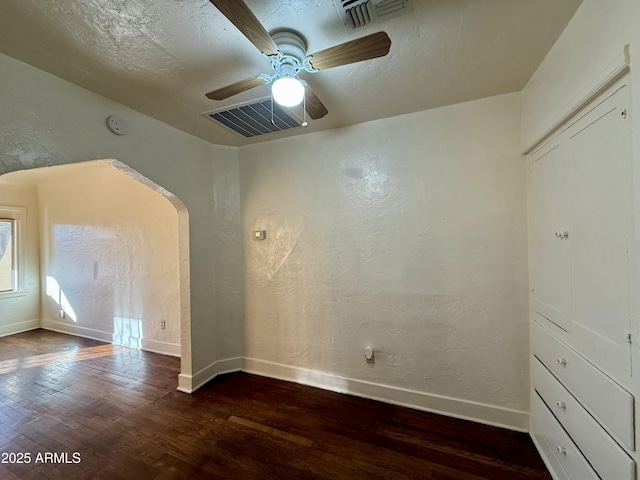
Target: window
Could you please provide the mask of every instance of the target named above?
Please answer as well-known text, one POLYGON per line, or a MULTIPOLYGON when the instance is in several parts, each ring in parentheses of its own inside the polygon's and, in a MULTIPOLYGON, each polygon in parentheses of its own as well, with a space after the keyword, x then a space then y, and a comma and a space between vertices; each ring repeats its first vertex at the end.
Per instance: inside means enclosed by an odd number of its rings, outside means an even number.
POLYGON ((22 290, 21 253, 21 230, 25 215, 25 209, 21 208, 0 206, 0 295, 12 292, 16 292, 22 290))
POLYGON ((16 236, 15 231, 15 220, 0 219, 0 292, 12 291, 16 289, 16 264, 14 252, 15 252, 14 244, 16 236))

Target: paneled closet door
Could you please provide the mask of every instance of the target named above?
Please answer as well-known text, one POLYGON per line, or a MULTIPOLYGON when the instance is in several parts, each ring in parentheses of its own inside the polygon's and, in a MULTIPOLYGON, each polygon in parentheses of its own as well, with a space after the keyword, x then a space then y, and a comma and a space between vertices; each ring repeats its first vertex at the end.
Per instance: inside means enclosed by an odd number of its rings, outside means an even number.
POLYGON ((631 346, 627 338, 630 326, 630 303, 631 245, 633 221, 631 134, 628 106, 629 87, 624 86, 568 128, 569 139, 568 144, 571 156, 572 225, 570 231, 573 304, 573 321, 570 330, 577 347, 595 364, 624 385, 631 374, 631 346))
POLYGON ((570 243, 567 233, 570 222, 570 195, 569 162, 564 150, 564 146, 552 143, 543 148, 535 158, 532 167, 532 207, 533 211, 532 234, 532 309, 553 324, 567 332, 571 320, 571 288, 570 243))

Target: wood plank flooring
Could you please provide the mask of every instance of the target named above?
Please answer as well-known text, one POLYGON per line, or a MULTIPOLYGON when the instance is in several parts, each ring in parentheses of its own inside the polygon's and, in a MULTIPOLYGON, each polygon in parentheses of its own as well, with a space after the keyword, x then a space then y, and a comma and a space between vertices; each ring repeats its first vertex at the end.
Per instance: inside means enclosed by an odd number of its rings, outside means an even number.
POLYGON ((136 479, 344 479, 515 480, 550 479, 528 435, 244 373, 222 375, 192 395, 177 392, 178 359, 41 330, 0 338, 0 479, 136 479))

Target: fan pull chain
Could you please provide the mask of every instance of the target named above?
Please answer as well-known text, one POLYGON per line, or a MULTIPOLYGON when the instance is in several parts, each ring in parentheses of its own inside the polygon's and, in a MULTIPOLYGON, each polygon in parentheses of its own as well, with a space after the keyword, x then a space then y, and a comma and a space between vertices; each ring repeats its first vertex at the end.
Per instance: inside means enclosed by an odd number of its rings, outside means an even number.
POLYGON ((275 126, 274 115, 274 102, 273 93, 271 90, 271 124, 275 126))
POLYGON ((307 114, 306 109, 306 85, 305 88, 305 93, 303 97, 303 121, 301 125, 302 127, 306 127, 308 126, 307 117, 306 119, 307 114))

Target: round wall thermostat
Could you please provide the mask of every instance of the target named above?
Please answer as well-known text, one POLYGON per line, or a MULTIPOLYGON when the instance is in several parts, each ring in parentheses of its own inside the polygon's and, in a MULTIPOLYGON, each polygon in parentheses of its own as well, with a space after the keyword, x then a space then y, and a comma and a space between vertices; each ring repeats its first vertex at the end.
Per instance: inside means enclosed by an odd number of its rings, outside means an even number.
POLYGON ((108 127, 111 132, 117 135, 125 135, 128 131, 128 127, 122 118, 115 116, 109 116, 106 123, 108 127))

